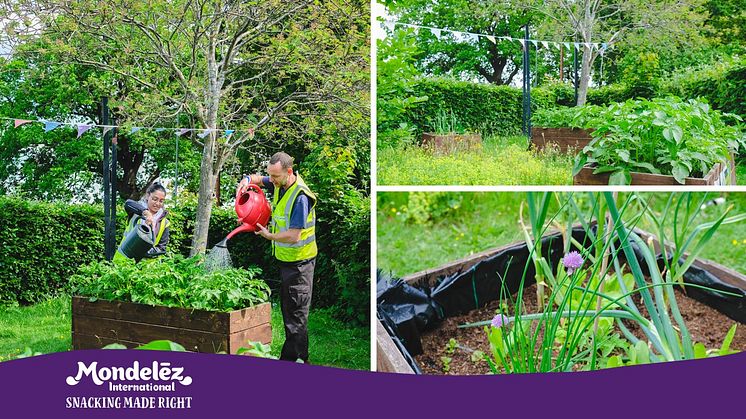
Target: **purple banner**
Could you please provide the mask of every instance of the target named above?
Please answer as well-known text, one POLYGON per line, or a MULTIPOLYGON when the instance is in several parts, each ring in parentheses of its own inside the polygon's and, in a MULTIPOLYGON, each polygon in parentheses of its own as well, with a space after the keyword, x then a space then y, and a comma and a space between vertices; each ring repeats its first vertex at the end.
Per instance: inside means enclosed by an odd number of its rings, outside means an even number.
POLYGON ((455 418, 515 416, 617 417, 622 416, 651 417, 659 413, 666 417, 722 417, 736 412, 743 392, 740 385, 746 366, 746 353, 710 359, 621 368, 587 373, 568 373, 464 377, 403 375, 354 371, 238 356, 148 351, 99 350, 66 352, 0 363, 2 418, 67 417, 159 417, 170 416, 202 418, 223 417, 328 417, 455 418))

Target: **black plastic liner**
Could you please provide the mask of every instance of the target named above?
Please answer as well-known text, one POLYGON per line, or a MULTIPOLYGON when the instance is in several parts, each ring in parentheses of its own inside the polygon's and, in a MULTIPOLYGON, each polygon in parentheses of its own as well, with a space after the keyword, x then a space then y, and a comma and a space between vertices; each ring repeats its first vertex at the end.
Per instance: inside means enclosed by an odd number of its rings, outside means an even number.
MULTIPOLYGON (((519 289, 526 269, 524 288, 535 283, 535 268, 529 258, 530 254, 525 242, 505 249, 480 261, 469 269, 439 278, 433 287, 423 286, 415 287, 398 278, 392 278, 379 271, 377 281, 377 310, 379 318, 414 370, 421 371, 412 356, 422 354, 421 333, 434 328, 444 319, 480 308, 502 296, 515 294, 519 289)), ((684 275, 684 282, 707 287, 713 290, 685 287, 687 296, 705 304, 741 323, 746 323, 746 291, 725 283, 704 269, 692 265, 684 275), (716 291, 724 291, 736 294, 740 297, 722 294, 716 291)), ((564 254, 561 234, 557 233, 542 238, 542 252, 550 266, 557 266, 564 254)), ((577 226, 572 232, 573 238, 585 246, 590 246, 591 242, 583 228, 577 226)), ((647 266, 637 248, 633 244, 633 249, 643 270, 647 275, 647 266)), ((659 265, 663 266, 663 259, 658 257, 659 265)), ((619 249, 619 256, 624 258, 623 252, 619 249)))

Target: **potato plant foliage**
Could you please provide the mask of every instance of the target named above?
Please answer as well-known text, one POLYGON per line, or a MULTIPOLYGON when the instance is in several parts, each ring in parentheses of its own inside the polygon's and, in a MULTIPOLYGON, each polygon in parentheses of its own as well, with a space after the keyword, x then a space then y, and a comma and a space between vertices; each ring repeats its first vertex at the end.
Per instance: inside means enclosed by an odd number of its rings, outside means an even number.
POLYGON ((746 138, 737 126, 726 125, 725 120, 740 122, 741 117, 731 114, 723 114, 712 109, 707 103, 692 99, 685 101, 675 97, 648 100, 642 99, 613 104, 608 107, 589 106, 576 109, 570 108, 546 111, 537 113, 537 124, 552 127, 566 127, 593 128, 593 141, 577 156, 573 171, 574 176, 587 164, 593 164, 595 174, 610 172, 610 184, 630 184, 632 172, 672 175, 679 183, 684 183, 686 177, 702 177, 710 171, 715 164, 727 161, 730 153, 738 153, 746 143, 746 138))
POLYGON ((218 311, 230 311, 248 307, 268 301, 270 294, 269 286, 262 280, 257 278, 261 273, 260 268, 252 267, 248 269, 233 268, 209 272, 203 268, 204 256, 185 258, 179 254, 151 260, 145 260, 136 264, 130 260, 123 263, 97 262, 82 266, 77 273, 71 277, 72 292, 93 299, 116 300, 145 304, 218 311))

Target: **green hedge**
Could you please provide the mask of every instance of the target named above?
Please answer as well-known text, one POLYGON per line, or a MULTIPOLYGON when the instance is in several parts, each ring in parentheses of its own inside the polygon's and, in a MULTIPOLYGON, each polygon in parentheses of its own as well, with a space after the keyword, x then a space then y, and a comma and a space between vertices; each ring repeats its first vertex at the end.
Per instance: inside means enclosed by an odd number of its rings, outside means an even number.
MULTIPOLYGON (((522 90, 515 87, 466 82, 442 78, 424 78, 414 81, 408 88, 407 95, 427 97, 426 101, 413 105, 402 114, 399 121, 395 121, 382 129, 390 129, 403 123, 417 127, 416 136, 433 129, 439 112, 452 112, 459 126, 465 130, 490 135, 514 135, 520 133, 522 122, 522 90)), ((531 89, 532 110, 543 109, 558 106, 574 106, 574 90, 571 84, 553 84, 531 89)), ((624 85, 611 85, 589 90, 588 104, 602 105, 628 100, 630 93, 624 85)))
POLYGON ((684 98, 694 98, 701 97, 706 99, 714 108, 724 112, 737 114, 746 119, 746 58, 721 61, 694 69, 673 74, 662 86, 662 93, 674 95, 684 98))
MULTIPOLYGON (((70 277, 80 265, 103 259, 104 247, 103 209, 101 205, 73 205, 32 202, 6 197, 0 198, 0 304, 29 304, 41 301, 64 290, 70 277)), ((335 306, 344 317, 363 322, 369 317, 369 208, 365 197, 353 195, 354 207, 332 208, 320 206, 317 216, 317 234, 320 252, 315 271, 314 307, 335 306)), ((247 267, 252 264, 260 266, 268 283, 276 290, 279 286, 279 277, 276 263, 271 255, 269 242, 251 232, 235 236, 228 244, 234 266, 247 267)), ((181 203, 177 208, 171 203, 170 213, 171 231, 170 251, 188 255, 190 249, 195 213, 194 205, 181 203)), ((208 249, 224 238, 237 224, 235 213, 232 208, 213 208, 208 245, 208 249)), ((125 212, 120 204, 117 213, 117 244, 121 236, 126 220, 125 212)))
MULTIPOLYGON (((442 78, 430 78, 416 80, 410 87, 409 96, 426 96, 428 99, 409 108, 401 117, 400 123, 406 123, 418 127, 417 137, 424 131, 432 130, 439 112, 452 111, 459 125, 465 130, 487 134, 510 135, 520 132, 522 116, 522 93, 520 89, 512 87, 456 81, 442 78)), ((533 107, 546 106, 554 100, 550 93, 541 90, 532 94, 533 107)))

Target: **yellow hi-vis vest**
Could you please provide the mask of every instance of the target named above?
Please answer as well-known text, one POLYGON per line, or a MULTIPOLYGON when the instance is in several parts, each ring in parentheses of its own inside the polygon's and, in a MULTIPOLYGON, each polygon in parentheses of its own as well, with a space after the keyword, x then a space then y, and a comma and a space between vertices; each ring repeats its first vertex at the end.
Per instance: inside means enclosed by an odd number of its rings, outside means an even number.
MULTIPOLYGON (((123 237, 115 253, 114 257, 114 261, 118 261, 121 260, 128 258, 118 250, 121 245, 124 241, 131 230, 135 228, 136 225, 142 217, 141 215, 134 214, 130 219, 124 232, 123 237)), ((166 228, 170 226, 170 222, 167 218, 163 218, 160 223, 158 232, 154 240, 153 247, 158 245, 166 228)))
POLYGON ((300 240, 296 243, 283 243, 272 240, 273 253, 278 260, 286 262, 297 262, 315 257, 318 252, 315 237, 315 207, 317 199, 299 175, 296 175, 296 182, 286 190, 281 199, 279 199, 279 190, 275 190, 273 198, 273 208, 271 226, 271 233, 280 233, 289 230, 290 217, 298 194, 303 193, 308 197, 310 206, 308 215, 301 230, 300 240))

